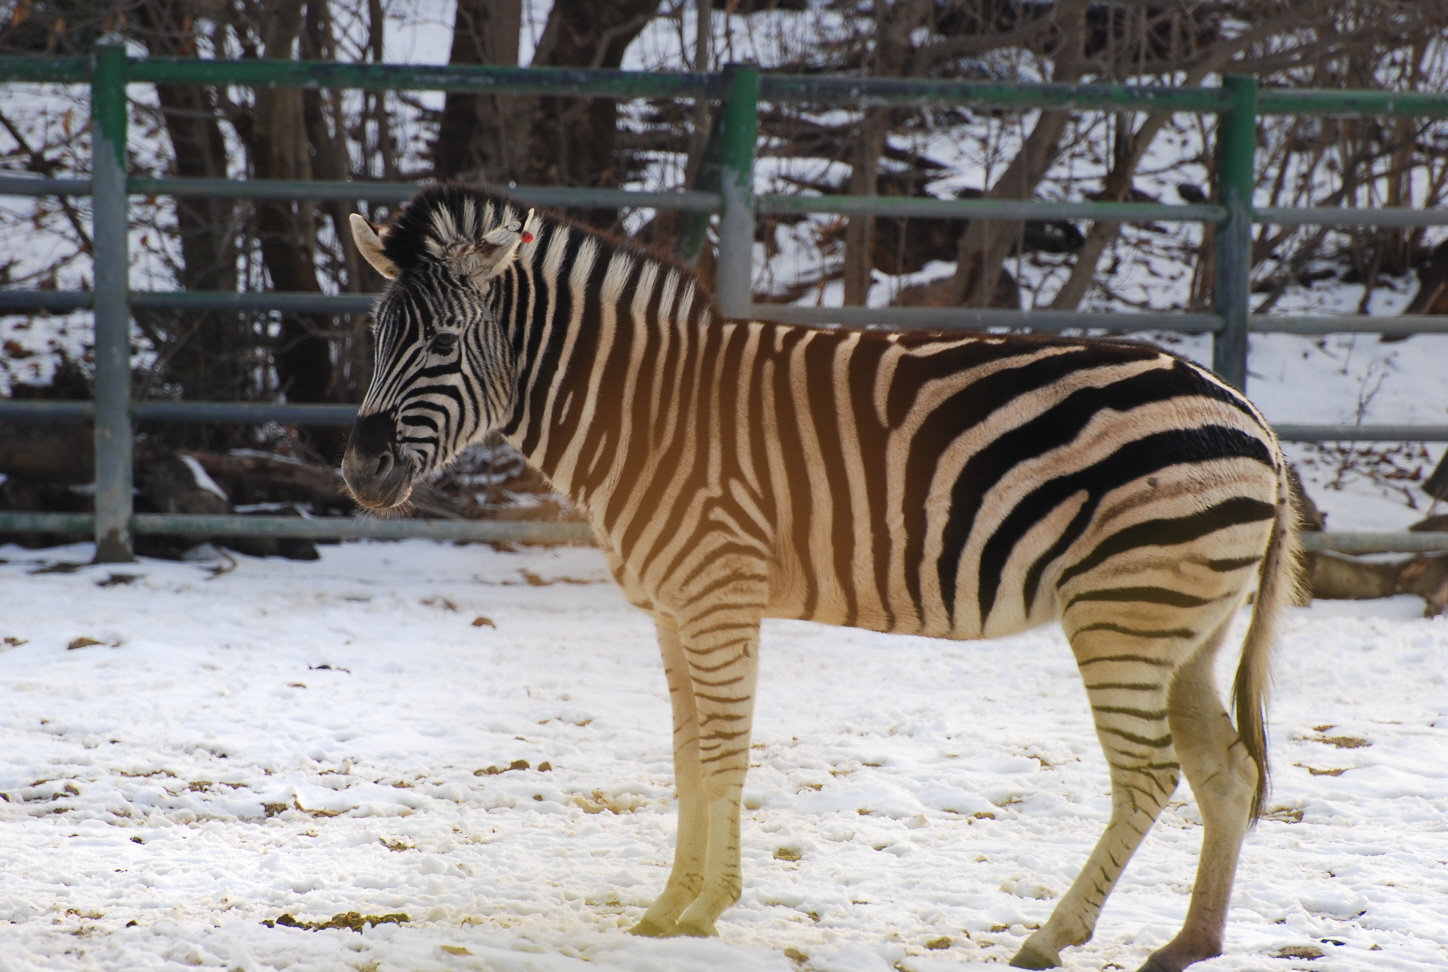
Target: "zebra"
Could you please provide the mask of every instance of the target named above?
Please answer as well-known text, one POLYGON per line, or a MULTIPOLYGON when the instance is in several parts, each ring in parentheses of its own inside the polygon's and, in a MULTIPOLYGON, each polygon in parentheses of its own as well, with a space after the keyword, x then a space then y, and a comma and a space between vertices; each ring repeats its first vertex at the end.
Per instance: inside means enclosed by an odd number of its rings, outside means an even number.
POLYGON ((1275 615, 1295 596, 1296 526, 1281 449, 1264 417, 1237 391, 1194 363, 1143 343, 1006 335, 828 329, 722 317, 692 272, 625 243, 474 187, 426 187, 381 228, 351 216, 358 251, 389 281, 374 307, 376 368, 342 461, 345 480, 362 506, 381 510, 403 504, 416 481, 440 470, 463 448, 496 431, 585 513, 619 588, 654 619, 672 706, 679 835, 669 878, 632 932, 651 936, 716 934, 716 919, 741 896, 740 805, 749 756, 761 618, 788 618, 950 639, 994 638, 1059 619, 1079 664, 1113 790, 1110 822, 1072 886, 1011 960, 1016 968, 1056 967, 1062 948, 1089 941, 1104 901, 1184 773, 1196 794, 1205 829, 1198 871, 1183 929, 1141 968, 1174 971, 1221 952, 1231 887, 1245 833, 1262 813, 1269 773, 1263 719, 1275 615), (1234 683, 1235 727, 1215 687, 1213 659, 1255 581, 1256 596, 1234 683))

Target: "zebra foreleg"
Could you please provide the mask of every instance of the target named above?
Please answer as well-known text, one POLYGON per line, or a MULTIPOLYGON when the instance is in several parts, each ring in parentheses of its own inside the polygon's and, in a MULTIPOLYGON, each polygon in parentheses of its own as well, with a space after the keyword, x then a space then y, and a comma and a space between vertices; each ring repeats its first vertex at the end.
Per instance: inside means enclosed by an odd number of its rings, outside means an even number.
POLYGON ((638 935, 660 937, 681 934, 676 923, 680 915, 697 897, 703 885, 708 846, 707 811, 699 749, 699 725, 692 680, 675 621, 658 616, 656 626, 672 705, 675 782, 678 799, 677 839, 673 866, 665 888, 631 932, 638 935))
POLYGON ((1246 751, 1231 720, 1223 706, 1215 684, 1213 662, 1225 630, 1225 624, 1177 675, 1168 698, 1169 722, 1181 764, 1194 793, 1203 819, 1203 841, 1195 884, 1184 926, 1172 941, 1151 955, 1140 972, 1179 972, 1189 964, 1221 954, 1231 891, 1243 839, 1249 826, 1249 814, 1259 772, 1246 751))
POLYGON ((751 730, 757 672, 759 624, 764 602, 762 579, 756 583, 739 580, 714 588, 706 603, 697 604, 680 620, 679 631, 692 682, 699 729, 698 744, 699 762, 707 823, 707 847, 702 888, 675 924, 680 935, 714 936, 716 918, 739 898, 743 885, 740 859, 741 797, 749 762, 751 730))
POLYGON ((1112 813, 1108 825, 1084 866, 1043 927, 1028 938, 1009 964, 1034 970, 1059 966, 1061 948, 1090 940, 1101 909, 1128 862, 1178 784, 1178 767, 1167 722, 1166 699, 1170 667, 1130 659, 1153 657, 1138 644, 1132 654, 1083 651, 1081 640, 1072 639, 1085 678, 1098 734, 1110 768, 1112 787, 1112 813))

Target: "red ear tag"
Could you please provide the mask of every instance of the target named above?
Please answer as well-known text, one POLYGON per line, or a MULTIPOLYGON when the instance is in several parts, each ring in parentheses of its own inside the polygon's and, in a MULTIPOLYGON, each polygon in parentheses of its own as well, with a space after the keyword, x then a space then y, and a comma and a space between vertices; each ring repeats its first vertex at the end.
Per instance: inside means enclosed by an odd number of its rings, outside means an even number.
POLYGON ((523 232, 521 235, 521 243, 529 243, 533 241, 534 235, 530 232, 523 232))

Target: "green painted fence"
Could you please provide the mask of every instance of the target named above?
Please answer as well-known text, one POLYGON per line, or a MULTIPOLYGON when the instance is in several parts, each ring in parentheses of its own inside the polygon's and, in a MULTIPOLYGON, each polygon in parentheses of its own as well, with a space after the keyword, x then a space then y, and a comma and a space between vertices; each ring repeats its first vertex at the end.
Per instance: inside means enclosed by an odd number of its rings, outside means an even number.
MULTIPOLYGON (((1256 118, 1268 114, 1448 117, 1448 94, 1363 91, 1260 90, 1253 78, 1228 76, 1220 88, 1031 84, 773 75, 745 65, 716 74, 673 74, 596 70, 129 58, 120 46, 99 46, 91 57, 0 57, 0 82, 89 84, 94 124, 91 178, 0 177, 0 196, 94 196, 94 290, 87 292, 0 291, 0 312, 92 310, 95 319, 96 393, 95 402, 0 402, 0 417, 92 419, 96 438, 96 511, 94 515, 0 513, 0 530, 93 534, 99 562, 130 560, 132 533, 335 538, 419 536, 454 540, 563 542, 589 538, 583 524, 137 515, 132 510, 132 431, 135 420, 282 422, 321 425, 349 424, 356 409, 346 406, 203 402, 132 402, 129 331, 131 307, 363 313, 371 306, 368 296, 270 293, 131 292, 127 283, 129 197, 156 196, 400 202, 418 188, 411 183, 254 181, 128 178, 126 85, 144 83, 278 87, 433 90, 625 98, 702 98, 722 101, 719 191, 658 192, 519 186, 514 195, 540 206, 652 208, 718 215, 717 299, 722 313, 828 326, 1152 330, 1211 332, 1214 368, 1227 380, 1245 387, 1248 333, 1448 333, 1448 319, 1251 314, 1248 302, 1252 223, 1390 226, 1448 225, 1448 210, 1253 208, 1256 118), (755 218, 769 213, 826 213, 924 218, 1079 219, 1130 222, 1181 221, 1217 225, 1217 293, 1212 313, 1100 313, 943 308, 803 308, 752 304, 751 269, 755 218), (787 102, 835 107, 956 105, 980 108, 1184 112, 1217 115, 1219 165, 1214 204, 1192 205, 980 199, 950 200, 755 194, 753 180, 759 102, 787 102)), ((1303 441, 1448 440, 1448 426, 1292 426, 1278 428, 1283 437, 1303 441)), ((1307 537, 1312 548, 1352 552, 1448 550, 1448 534, 1326 534, 1307 537)))

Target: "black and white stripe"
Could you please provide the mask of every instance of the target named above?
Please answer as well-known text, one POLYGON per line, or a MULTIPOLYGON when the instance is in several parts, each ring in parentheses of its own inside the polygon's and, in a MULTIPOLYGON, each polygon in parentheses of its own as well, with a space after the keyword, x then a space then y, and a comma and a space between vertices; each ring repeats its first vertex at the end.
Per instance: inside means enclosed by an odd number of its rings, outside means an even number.
POLYGON ((1116 811, 1106 833, 1071 891, 1016 958, 1025 965, 1055 964, 1060 947, 1087 940, 1106 895, 1185 769, 1207 816, 1207 842, 1188 926, 1147 967, 1174 969, 1218 950, 1237 849, 1266 785, 1261 709, 1272 614, 1289 595, 1294 536, 1281 452, 1262 415, 1237 392, 1193 363, 1146 345, 1077 339, 833 330, 721 318, 690 272, 561 220, 541 218, 478 190, 444 186, 423 191, 378 238, 358 244, 394 281, 377 307, 377 373, 361 413, 394 423, 399 453, 417 476, 435 470, 494 428, 584 510, 626 595, 656 617, 674 704, 681 821, 675 872, 638 929, 651 934, 705 933, 738 894, 738 799, 746 770, 760 618, 783 617, 957 639, 999 636, 1060 619, 1079 661, 1112 775, 1116 811), (1240 739, 1217 698, 1210 665, 1227 624, 1254 583, 1261 589, 1238 680, 1240 739), (478 257, 483 239, 511 249, 478 257))

